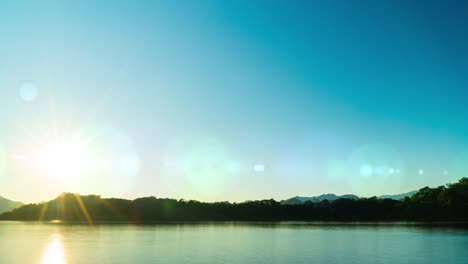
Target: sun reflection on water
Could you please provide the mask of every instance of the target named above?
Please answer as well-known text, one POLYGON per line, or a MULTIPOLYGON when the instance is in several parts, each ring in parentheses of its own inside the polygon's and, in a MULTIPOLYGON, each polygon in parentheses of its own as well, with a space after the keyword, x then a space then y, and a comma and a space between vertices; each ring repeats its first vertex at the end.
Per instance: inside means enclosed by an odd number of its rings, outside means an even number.
POLYGON ((59 236, 55 236, 48 245, 45 251, 40 263, 43 264, 64 264, 66 263, 65 258, 63 247, 61 240, 59 236))

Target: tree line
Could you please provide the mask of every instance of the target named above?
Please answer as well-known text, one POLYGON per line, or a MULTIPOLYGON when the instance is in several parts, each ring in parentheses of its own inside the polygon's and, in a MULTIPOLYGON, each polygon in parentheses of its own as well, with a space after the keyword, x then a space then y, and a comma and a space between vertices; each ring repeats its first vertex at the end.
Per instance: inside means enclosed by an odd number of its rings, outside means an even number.
POLYGON ((283 204, 272 199, 236 203, 222 202, 208 203, 191 200, 181 200, 151 197, 140 198, 133 200, 110 198, 102 198, 97 195, 82 196, 77 194, 65 193, 53 200, 38 204, 29 204, 0 215, 0 220, 45 221, 60 220, 66 222, 75 222, 92 224, 102 222, 114 222, 137 223, 160 222, 211 221, 453 221, 468 222, 468 178, 463 178, 457 182, 434 188, 424 187, 412 196, 399 200, 373 198, 325 200, 318 202, 306 202, 302 204, 283 204))

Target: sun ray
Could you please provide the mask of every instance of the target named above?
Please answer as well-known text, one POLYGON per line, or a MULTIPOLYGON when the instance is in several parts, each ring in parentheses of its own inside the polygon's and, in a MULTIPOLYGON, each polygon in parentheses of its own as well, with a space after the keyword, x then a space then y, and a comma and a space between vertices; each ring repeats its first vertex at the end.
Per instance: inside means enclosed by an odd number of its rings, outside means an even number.
POLYGON ((80 208, 80 209, 85 217, 88 224, 92 226, 93 225, 93 221, 90 215, 79 194, 76 194, 74 195, 77 201, 80 208))
POLYGON ((43 221, 45 215, 48 209, 48 203, 46 202, 47 203, 43 203, 40 213, 39 217, 39 221, 43 221))
POLYGON ((104 91, 101 95, 101 98, 97 101, 99 102, 94 105, 93 111, 90 111, 90 113, 85 120, 85 121, 77 130, 77 134, 79 137, 87 125, 85 124, 91 124, 98 114, 105 109, 105 106, 107 102, 111 97, 106 95, 110 94, 111 89, 110 87, 106 87, 104 91))

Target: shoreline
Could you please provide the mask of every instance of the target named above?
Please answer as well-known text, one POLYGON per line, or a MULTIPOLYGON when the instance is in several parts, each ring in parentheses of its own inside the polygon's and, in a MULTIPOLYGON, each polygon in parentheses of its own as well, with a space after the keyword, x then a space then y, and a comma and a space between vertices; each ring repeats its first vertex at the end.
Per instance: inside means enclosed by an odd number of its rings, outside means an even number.
POLYGON ((217 225, 224 226, 228 225, 251 226, 282 226, 301 227, 314 226, 321 227, 325 226, 352 227, 406 227, 444 227, 453 228, 468 229, 468 222, 444 221, 149 221, 139 222, 117 221, 98 221, 90 223, 81 221, 50 221, 18 220, 0 220, 0 223, 25 223, 34 224, 57 225, 95 226, 106 225, 144 226, 155 226, 162 225, 166 226, 177 225, 217 225))

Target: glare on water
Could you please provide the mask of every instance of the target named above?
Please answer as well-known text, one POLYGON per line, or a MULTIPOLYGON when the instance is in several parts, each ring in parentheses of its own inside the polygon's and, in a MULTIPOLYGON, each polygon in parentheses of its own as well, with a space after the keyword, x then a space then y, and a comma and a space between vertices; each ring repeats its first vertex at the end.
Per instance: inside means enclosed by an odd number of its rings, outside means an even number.
POLYGON ((40 263, 43 264, 64 264, 66 263, 65 258, 63 247, 61 240, 59 236, 55 236, 47 246, 47 247, 42 258, 40 263))

